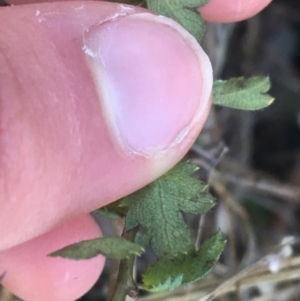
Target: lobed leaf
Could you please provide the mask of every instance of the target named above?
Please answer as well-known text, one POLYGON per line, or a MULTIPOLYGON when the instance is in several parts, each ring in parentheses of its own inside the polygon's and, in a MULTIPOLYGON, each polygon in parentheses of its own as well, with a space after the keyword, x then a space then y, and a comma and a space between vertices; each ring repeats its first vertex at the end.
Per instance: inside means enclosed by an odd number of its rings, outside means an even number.
POLYGON ((248 79, 242 77, 236 78, 232 78, 226 81, 220 80, 215 81, 213 87, 213 104, 220 105, 236 109, 247 110, 258 110, 268 106, 272 103, 274 99, 266 93, 270 88, 270 81, 269 77, 263 76, 256 76, 248 79))
POLYGON ((207 186, 197 179, 193 175, 197 168, 193 165, 187 162, 181 162, 170 171, 154 182, 140 190, 124 198, 124 200, 131 203, 125 219, 125 230, 129 230, 137 228, 137 232, 135 241, 144 246, 150 245, 158 257, 174 257, 180 254, 187 253, 193 250, 193 244, 191 238, 190 230, 185 222, 182 211, 187 213, 198 214, 202 214, 210 210, 214 205, 213 197, 207 192, 207 186))
POLYGON ((135 243, 133 243, 119 236, 109 237, 99 238, 88 240, 83 241, 68 246, 52 253, 48 256, 55 257, 60 257, 72 259, 76 260, 89 259, 101 254, 109 258, 114 259, 123 259, 127 258, 132 255, 140 256, 144 251, 143 247, 135 243))
POLYGON ((199 41, 200 41, 204 34, 205 30, 205 21, 201 17, 198 8, 208 3, 208 0, 147 0, 147 5, 149 9, 159 14, 170 18, 176 21, 184 27, 188 31, 199 41))
POLYGON ((214 265, 219 258, 225 247, 226 241, 220 232, 218 232, 206 240, 204 242, 199 250, 186 255, 181 255, 173 259, 163 259, 156 262, 153 266, 149 266, 144 274, 142 275, 143 279, 143 289, 153 292, 160 292, 173 289, 179 286, 193 282, 202 278, 208 274, 212 269, 214 265))
POLYGON ((170 277, 166 278, 168 279, 162 283, 159 283, 158 285, 150 287, 150 288, 143 287, 144 289, 154 293, 162 292, 172 290, 182 285, 183 276, 182 274, 174 278, 170 277))

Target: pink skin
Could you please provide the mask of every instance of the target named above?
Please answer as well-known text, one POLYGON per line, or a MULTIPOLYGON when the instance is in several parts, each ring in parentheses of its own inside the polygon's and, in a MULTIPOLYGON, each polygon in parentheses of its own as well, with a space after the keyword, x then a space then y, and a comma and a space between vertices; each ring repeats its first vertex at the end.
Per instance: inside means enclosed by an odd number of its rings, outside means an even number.
MULTIPOLYGON (((236 22, 241 21, 254 16, 266 7, 272 0, 216 0, 210 0, 209 3, 199 9, 202 16, 206 21, 212 22, 225 23, 236 22)), ((51 2, 54 0, 7 0, 7 2, 16 5, 20 4, 33 3, 51 2)), ((99 0, 97 1, 103 1, 99 0)))
POLYGON ((92 218, 87 215, 83 215, 37 238, 5 251, 0 252, 0 268, 8 272, 3 280, 3 285, 26 301, 55 301, 76 300, 83 292, 92 287, 95 281, 99 276, 103 268, 105 260, 102 255, 87 261, 73 261, 60 258, 55 258, 47 257, 48 254, 69 244, 83 240, 95 238, 101 235, 99 228, 92 218))
MULTIPOLYGON (((35 294, 43 296, 42 301, 58 300, 53 278, 57 269, 55 264, 47 264, 46 252, 56 239, 54 235, 44 233, 54 228, 59 232, 61 223, 105 205, 145 185, 164 173, 183 157, 202 128, 210 107, 210 97, 212 82, 212 71, 208 58, 193 38, 175 23, 165 18, 152 15, 140 9, 133 9, 121 5, 95 2, 65 2, 9 7, 0 10, 0 23, 7 29, 0 34, 0 61, 2 76, 0 87, 1 102, 0 121, 1 134, 0 183, 0 249, 15 248, 1 252, 0 273, 7 271, 4 282, 10 290, 27 301, 35 301, 35 294), (32 262, 36 259, 34 254, 40 254, 39 266, 48 266, 38 270, 22 255, 31 248, 32 262), (17 267, 9 256, 20 258, 17 267), (26 283, 20 280, 19 275, 26 276, 26 283), (46 248, 40 251, 38 241, 46 248), (41 284, 40 279, 49 280, 41 284), (39 236, 36 240, 29 240, 39 236)), ((78 282, 70 282, 61 293, 61 301, 70 301, 87 291, 97 278, 91 260, 84 272, 85 280, 78 291, 78 282)), ((78 262, 69 262, 64 274, 69 271, 71 279, 78 271, 78 262), (68 269, 73 263, 74 269, 68 269)), ((89 227, 82 226, 88 238, 92 234, 89 227)), ((77 240, 66 233, 67 243, 77 240)))
POLYGON ((137 14, 142 10, 126 9, 120 5, 92 2, 64 2, 10 7, 0 11, 0 19, 8 30, 0 36, 0 60, 2 76, 1 87, 1 118, 0 199, 1 203, 0 220, 0 249, 8 248, 45 232, 62 222, 83 213, 88 213, 142 187, 165 172, 183 157, 201 128, 209 110, 212 80, 210 64, 207 57, 186 32, 185 36, 167 24, 169 20, 148 14, 137 14))
POLYGON ((199 9, 201 14, 204 19, 210 22, 228 23, 241 21, 251 17, 255 15, 265 8, 269 4, 270 4, 272 0, 229 0, 231 1, 225 0, 210 0, 209 3, 199 9))
POLYGON ((70 2, 28 5, 0 9, 0 26, 6 29, 0 32, 0 64, 1 68, 0 97, 0 144, 1 148, 0 167, 0 250, 0 273, 7 271, 3 284, 26 301, 51 301, 55 300, 72 301, 87 291, 96 280, 102 268, 104 258, 100 257, 87 261, 79 262, 46 257, 47 252, 67 244, 99 235, 94 224, 86 214, 144 186, 168 170, 183 157, 199 133, 209 111, 212 80, 212 71, 207 57, 191 37, 174 23, 160 17, 153 16, 138 8, 131 9, 123 5, 94 2, 70 2), (78 271, 82 272, 82 280, 65 283, 60 277, 68 274, 72 280, 78 276, 78 271))

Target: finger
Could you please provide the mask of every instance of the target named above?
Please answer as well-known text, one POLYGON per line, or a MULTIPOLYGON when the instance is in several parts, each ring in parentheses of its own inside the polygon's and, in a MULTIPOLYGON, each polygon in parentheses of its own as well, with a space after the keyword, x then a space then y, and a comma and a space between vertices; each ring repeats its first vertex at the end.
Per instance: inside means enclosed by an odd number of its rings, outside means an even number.
POLYGON ((46 256, 50 253, 68 245, 83 240, 95 238, 101 235, 99 228, 89 215, 83 215, 39 237, 5 251, 0 252, 0 274, 5 273, 2 282, 8 289, 23 300, 28 301, 74 301, 91 288, 98 278, 103 268, 105 260, 103 256, 98 256, 92 259, 84 261, 77 261, 69 260, 57 257, 53 258, 46 256))
MULTIPOLYGON (((200 8, 199 10, 203 18, 208 21, 213 22, 227 23, 241 21, 251 17, 257 14, 269 4, 273 0, 229 0, 231 1, 223 0, 210 0, 205 6, 200 8)), ((53 0, 7 0, 7 4, 8 3, 16 5, 23 4, 45 2, 50 2, 53 0)), ((69 1, 65 0, 63 1, 69 1)))
POLYGON ((273 0, 229 0, 231 1, 223 0, 210 0, 206 5, 200 8, 200 12, 202 17, 206 20, 212 22, 216 22, 225 23, 241 21, 251 17, 257 14, 269 4, 273 0))
POLYGON ((171 20, 165 18, 143 13, 141 9, 103 2, 64 2, 7 7, 0 10, 0 71, 1 75, 0 90, 0 143, 1 147, 0 168, 0 249, 7 248, 42 234, 62 222, 110 203, 140 188, 164 173, 183 157, 199 133, 209 111, 212 82, 212 72, 209 60, 195 40, 184 30, 171 20))

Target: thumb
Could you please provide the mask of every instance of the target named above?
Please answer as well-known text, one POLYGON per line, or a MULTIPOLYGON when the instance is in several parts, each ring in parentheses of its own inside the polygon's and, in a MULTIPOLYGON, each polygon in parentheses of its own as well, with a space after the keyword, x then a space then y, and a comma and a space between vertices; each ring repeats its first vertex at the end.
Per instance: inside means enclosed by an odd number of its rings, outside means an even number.
POLYGON ((192 37, 175 23, 162 17, 151 15, 140 9, 114 4, 90 2, 71 2, 67 3, 39 4, 18 7, 11 7, 0 10, 0 64, 1 68, 0 97, 0 143, 1 147, 0 168, 0 249, 13 248, 0 252, 0 274, 6 270, 4 284, 26 301, 45 300, 70 301, 84 293, 95 281, 104 263, 100 256, 88 262, 78 262, 46 257, 49 252, 79 240, 92 238, 100 235, 93 221, 85 214, 136 190, 157 178, 180 160, 194 141, 202 127, 209 109, 212 80, 212 70, 207 57, 192 37))
POLYGON ((201 129, 209 110, 212 81, 212 71, 208 58, 194 39, 173 21, 146 13, 140 9, 117 4, 89 2, 69 2, 27 5, 3 8, 0 12, 0 21, 2 30, 0 34, 0 53, 1 77, 0 92, 1 110, 0 205, 0 249, 4 249, 33 238, 49 230, 62 222, 110 203, 140 188, 164 173, 183 157, 201 129))

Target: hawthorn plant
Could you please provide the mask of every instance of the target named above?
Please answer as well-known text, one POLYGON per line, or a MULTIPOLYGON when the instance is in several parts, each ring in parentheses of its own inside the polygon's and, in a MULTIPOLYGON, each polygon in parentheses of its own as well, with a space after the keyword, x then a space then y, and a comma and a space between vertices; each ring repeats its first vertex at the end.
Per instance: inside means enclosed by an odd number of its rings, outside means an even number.
MULTIPOLYGON (((109 258, 121 260, 119 269, 118 282, 110 301, 124 301, 127 294, 136 295, 137 290, 143 290, 151 292, 160 292, 173 289, 200 279, 206 276, 212 269, 222 253, 226 242, 220 230, 202 243, 197 251, 191 237, 191 231, 183 218, 183 212, 193 214, 203 214, 212 209, 215 204, 213 196, 208 192, 208 186, 193 175, 198 168, 189 162, 181 162, 162 177, 145 187, 103 208, 98 209, 95 213, 108 218, 125 220, 125 226, 121 237, 106 237, 83 241, 66 247, 51 254, 54 257, 58 256, 75 260, 89 259, 101 254, 109 258), (142 275, 142 283, 136 283, 132 277, 132 272, 135 256, 141 256, 147 247, 151 248, 157 257, 157 261, 152 265, 148 266, 142 275)), ((256 76, 251 78, 232 78, 226 81, 222 80, 215 80, 213 87, 213 104, 243 110, 259 110, 271 104, 274 99, 267 93, 270 88, 270 79, 265 76, 256 76)), ((205 31, 205 22, 199 13, 199 8, 208 3, 208 0, 146 0, 147 7, 157 13, 173 19, 179 23, 200 42, 205 31)))

